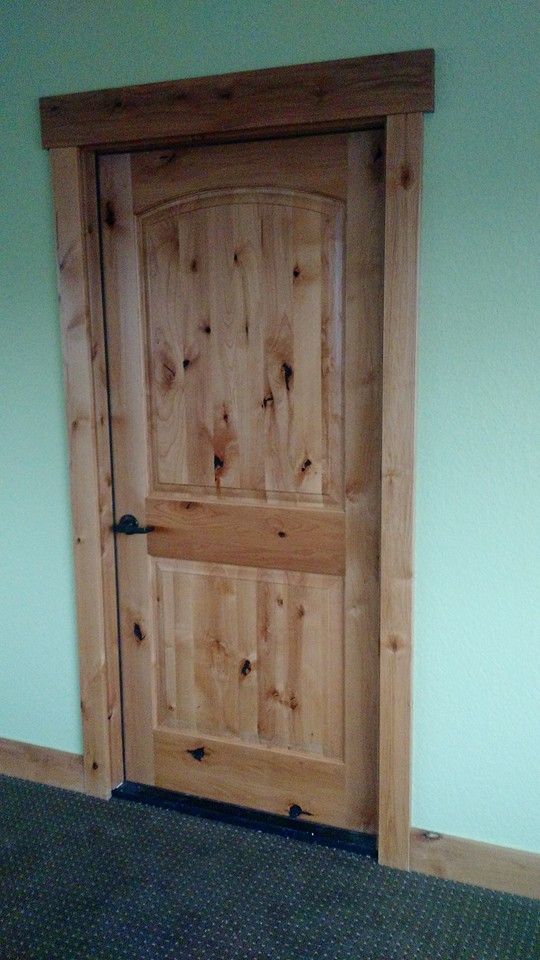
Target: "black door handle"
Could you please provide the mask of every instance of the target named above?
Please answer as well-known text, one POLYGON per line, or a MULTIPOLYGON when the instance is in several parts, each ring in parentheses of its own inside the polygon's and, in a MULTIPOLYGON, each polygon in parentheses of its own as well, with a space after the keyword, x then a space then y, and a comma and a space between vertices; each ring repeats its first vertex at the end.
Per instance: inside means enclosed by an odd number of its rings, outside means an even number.
POLYGON ((140 534, 147 534, 155 530, 155 526, 147 526, 141 527, 135 516, 127 514, 122 516, 118 522, 113 524, 112 528, 113 532, 129 535, 140 534))

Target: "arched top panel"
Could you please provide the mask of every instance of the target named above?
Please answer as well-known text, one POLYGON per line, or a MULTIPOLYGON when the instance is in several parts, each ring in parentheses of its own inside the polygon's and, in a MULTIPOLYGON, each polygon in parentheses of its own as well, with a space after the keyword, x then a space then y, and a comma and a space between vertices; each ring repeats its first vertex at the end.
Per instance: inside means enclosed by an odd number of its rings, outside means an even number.
POLYGON ((288 189, 277 189, 271 185, 267 187, 223 189, 202 191, 191 195, 179 197, 158 205, 141 213, 139 219, 147 230, 150 224, 168 216, 180 216, 204 209, 246 205, 259 206, 263 205, 284 207, 314 211, 324 216, 336 216, 338 210, 344 208, 344 203, 337 199, 318 194, 288 189))
POLYGON ((242 190, 210 191, 172 202, 140 216, 139 266, 143 289, 143 310, 147 344, 153 484, 156 489, 183 489, 191 495, 255 498, 337 503, 342 501, 342 360, 341 349, 343 205, 340 201, 296 191, 242 190))

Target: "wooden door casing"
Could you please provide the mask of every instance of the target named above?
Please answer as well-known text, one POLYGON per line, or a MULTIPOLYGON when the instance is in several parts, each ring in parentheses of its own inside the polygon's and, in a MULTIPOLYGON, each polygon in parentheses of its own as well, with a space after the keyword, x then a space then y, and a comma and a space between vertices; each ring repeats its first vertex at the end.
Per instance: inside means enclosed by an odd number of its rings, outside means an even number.
POLYGON ((316 820, 373 831, 376 827, 381 401, 383 209, 381 130, 353 134, 104 157, 100 162, 102 235, 108 335, 116 514, 133 513, 157 527, 151 537, 117 538, 127 778, 283 813, 296 803, 316 820), (204 747, 202 760, 192 754, 204 747))

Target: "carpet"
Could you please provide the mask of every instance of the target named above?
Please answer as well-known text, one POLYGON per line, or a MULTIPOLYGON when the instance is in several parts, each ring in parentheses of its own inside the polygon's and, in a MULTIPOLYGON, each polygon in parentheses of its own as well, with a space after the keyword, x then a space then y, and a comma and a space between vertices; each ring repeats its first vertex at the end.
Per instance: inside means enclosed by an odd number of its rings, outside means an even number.
POLYGON ((19 780, 0 777, 0 959, 5 960, 294 960, 537 960, 540 956, 540 904, 527 899, 380 867, 371 858, 168 810, 117 800, 108 802, 19 780))

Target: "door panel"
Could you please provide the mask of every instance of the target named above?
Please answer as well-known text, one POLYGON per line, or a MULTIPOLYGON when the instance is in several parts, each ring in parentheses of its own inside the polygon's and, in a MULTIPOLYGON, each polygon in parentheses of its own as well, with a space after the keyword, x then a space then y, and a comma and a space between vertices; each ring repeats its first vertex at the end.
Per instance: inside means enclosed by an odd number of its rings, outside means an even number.
POLYGON ((280 813, 300 807, 303 815, 323 822, 373 831, 376 825, 382 283, 383 201, 380 130, 363 133, 102 157, 99 166, 116 514, 133 513, 156 529, 146 537, 117 537, 126 763, 128 779, 280 813))
POLYGON ((255 496, 277 493, 311 494, 338 502, 342 494, 341 268, 339 258, 343 244, 343 203, 322 197, 267 190, 256 192, 239 190, 186 199, 141 217, 141 262, 144 266, 144 310, 149 350, 153 476, 156 489, 185 486, 193 494, 213 490, 223 498, 230 489, 255 496))
POLYGON ((343 759, 342 578, 240 567, 157 560, 156 565, 156 630, 158 665, 158 721, 161 725, 201 734, 223 735, 235 740, 343 759))

